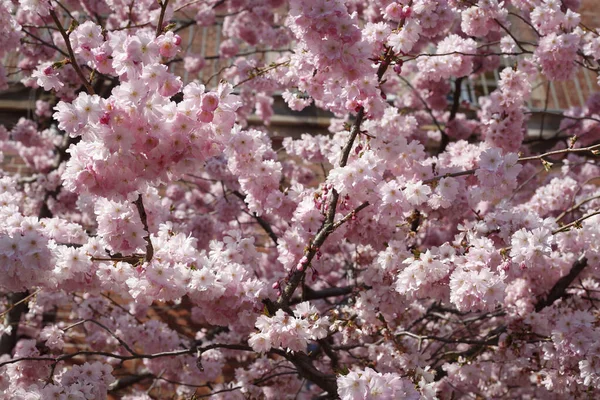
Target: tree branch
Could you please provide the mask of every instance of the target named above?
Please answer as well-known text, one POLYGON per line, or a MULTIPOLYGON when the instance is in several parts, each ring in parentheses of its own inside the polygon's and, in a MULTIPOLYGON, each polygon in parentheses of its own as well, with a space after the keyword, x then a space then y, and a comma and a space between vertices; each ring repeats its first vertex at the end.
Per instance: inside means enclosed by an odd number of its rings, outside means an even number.
POLYGON ((572 227, 574 227, 578 225, 585 220, 596 215, 600 215, 600 211, 595 211, 576 220, 552 232, 553 235, 561 232, 569 230, 572 227))
POLYGON ((12 327, 10 334, 4 333, 0 338, 0 355, 7 354, 11 354, 17 341, 18 326, 22 315, 28 310, 26 299, 30 296, 28 292, 23 292, 19 293, 12 293, 8 295, 9 302, 11 305, 5 313, 6 313, 4 325, 12 327))
POLYGON ((63 27, 55 12, 51 8, 50 14, 58 29, 65 42, 71 63, 76 73, 80 79, 87 90, 88 94, 92 95, 95 93, 93 88, 90 83, 85 77, 79 65, 78 64, 70 42, 69 36, 63 27))
POLYGON ((583 148, 570 148, 559 150, 552 151, 542 154, 534 156, 525 157, 519 158, 519 162, 541 159, 548 156, 555 155, 570 153, 592 152, 592 154, 596 155, 596 151, 600 149, 600 144, 595 145, 583 148))
MULTIPOLYGON (((351 285, 350 286, 338 287, 332 287, 319 290, 314 290, 309 287, 306 287, 304 295, 303 301, 315 300, 320 299, 324 299, 330 297, 334 297, 341 296, 349 294, 353 292, 357 286, 351 285)), ((292 301, 291 304, 296 304, 302 301, 299 300, 295 301, 292 301)))
POLYGON ((154 253, 154 249, 151 241, 149 227, 148 229, 147 216, 142 199, 142 195, 140 194, 134 203, 136 206, 142 223, 144 228, 148 235, 144 237, 147 243, 146 248, 146 252, 145 259, 148 263, 152 260, 154 253))
MULTIPOLYGON (((453 101, 452 106, 450 111, 450 115, 448 119, 448 123, 454 120, 456 117, 460 104, 461 85, 464 77, 460 77, 455 80, 455 87, 453 95, 453 101)), ((442 153, 446 148, 450 141, 450 139, 446 131, 441 131, 441 139, 440 146, 438 150, 438 154, 442 153)))
POLYGON ((163 30, 163 27, 164 19, 167 7, 169 0, 159 0, 159 3, 161 7, 161 11, 160 14, 156 31, 156 37, 158 37, 162 34, 163 30))
MULTIPOLYGON (((275 244, 276 246, 278 243, 278 238, 267 221, 255 213, 247 213, 252 216, 263 229, 275 244)), ((236 190, 232 192, 235 196, 244 201, 246 196, 237 190, 236 190)))
POLYGON ((546 307, 551 305, 557 300, 565 295, 565 291, 570 284, 571 284, 587 265, 587 258, 582 255, 574 263, 569 273, 558 280, 552 288, 546 298, 538 302, 535 307, 537 313, 546 307))
POLYGON ((174 357, 184 355, 196 354, 197 353, 201 354, 206 351, 212 349, 223 348, 232 350, 253 351, 249 346, 233 344, 212 344, 200 348, 196 347, 180 350, 162 352, 150 354, 120 355, 122 354, 99 351, 89 351, 85 350, 67 354, 63 354, 55 357, 45 356, 47 357, 22 357, 13 359, 0 363, 0 368, 6 365, 17 363, 23 361, 47 361, 55 364, 82 355, 95 355, 118 359, 118 360, 125 361, 137 359, 152 359, 168 357, 174 357))

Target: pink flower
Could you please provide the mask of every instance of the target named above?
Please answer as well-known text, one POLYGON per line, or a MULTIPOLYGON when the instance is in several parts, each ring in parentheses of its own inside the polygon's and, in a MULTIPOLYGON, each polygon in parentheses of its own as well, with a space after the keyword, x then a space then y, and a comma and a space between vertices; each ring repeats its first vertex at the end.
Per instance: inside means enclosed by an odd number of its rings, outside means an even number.
POLYGON ((425 185, 421 182, 411 182, 407 183, 403 191, 404 195, 409 203, 413 205, 417 206, 427 201, 428 195, 432 194, 431 193, 431 188, 425 185))
POLYGON ((55 325, 51 325, 46 327, 41 331, 40 335, 40 339, 45 340, 46 346, 52 350, 57 350, 61 351, 64 345, 64 341, 63 337, 64 335, 64 331, 55 325))
POLYGON ((170 31, 168 32, 160 36, 156 39, 156 43, 158 46, 158 50, 161 56, 165 58, 169 59, 175 56, 179 50, 179 46, 181 42, 181 38, 177 35, 170 31))
POLYGON ((63 87, 64 85, 59 76, 57 69, 53 67, 53 62, 47 62, 39 65, 36 70, 32 73, 32 77, 37 79, 37 84, 41 86, 46 90, 57 90, 63 87))
POLYGON ((216 110, 219 104, 219 98, 216 93, 212 92, 208 92, 202 96, 201 106, 203 111, 212 112, 216 110))

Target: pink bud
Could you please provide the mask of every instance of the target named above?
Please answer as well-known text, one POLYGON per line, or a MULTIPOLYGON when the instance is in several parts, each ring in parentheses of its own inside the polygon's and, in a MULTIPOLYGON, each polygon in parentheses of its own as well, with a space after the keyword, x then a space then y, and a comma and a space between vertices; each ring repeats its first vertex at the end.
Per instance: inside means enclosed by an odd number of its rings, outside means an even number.
POLYGON ((409 6, 407 5, 403 7, 401 13, 401 18, 406 19, 404 18, 409 18, 412 14, 412 8, 409 6))
POLYGON ((279 289, 280 285, 278 280, 277 282, 273 283, 272 288, 275 289, 279 289))
POLYGON ((403 65, 403 61, 402 60, 398 60, 394 66, 393 69, 395 73, 400 74, 401 74, 403 65))
POLYGON ((202 122, 207 123, 213 122, 212 121, 214 117, 214 114, 211 112, 203 110, 201 110, 197 115, 198 119, 202 122))
POLYGON ((95 62, 101 63, 107 60, 108 59, 108 55, 105 53, 99 53, 95 55, 94 58, 97 61, 95 62))
POLYGON ((300 272, 304 271, 305 267, 304 264, 300 263, 299 263, 296 268, 298 272, 299 271, 300 272))
POLYGON ((108 125, 108 124, 110 120, 110 116, 108 112, 106 112, 100 117, 99 122, 104 125, 108 125))
POLYGON ((397 21, 401 19, 403 10, 400 4, 399 4, 395 2, 388 5, 385 10, 385 17, 388 19, 395 20, 397 21))
POLYGON ((211 92, 205 94, 202 98, 201 105, 202 110, 206 111, 211 112, 215 111, 219 104, 219 98, 215 93, 211 92))
POLYGON ((182 38, 178 35, 174 35, 174 42, 176 46, 179 46, 181 44, 182 38))

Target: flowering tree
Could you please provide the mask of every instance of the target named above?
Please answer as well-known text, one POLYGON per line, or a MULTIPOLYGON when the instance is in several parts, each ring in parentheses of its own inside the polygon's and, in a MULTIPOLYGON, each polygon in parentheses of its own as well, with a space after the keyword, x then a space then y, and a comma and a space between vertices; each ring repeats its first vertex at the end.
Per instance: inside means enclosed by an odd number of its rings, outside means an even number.
POLYGON ((0 175, 0 312, 0 399, 202 398, 269 399, 599 398, 600 379, 600 216, 600 170, 595 157, 600 149, 600 94, 592 95, 584 107, 569 109, 551 135, 530 136, 527 127, 533 112, 527 109, 534 80, 567 81, 584 69, 599 74, 600 34, 581 23, 578 0, 402 0, 203 0, 1 0, 0 54, 19 51, 19 65, 0 66, 0 84, 4 86, 17 67, 26 86, 44 88, 33 118, 0 130, 1 149, 17 151, 33 172, 30 176, 0 175), (253 111, 268 126, 277 94, 296 112, 310 106, 331 112, 330 136, 305 134, 274 148, 266 127, 247 124, 253 111), (183 83, 180 72, 198 76, 208 59, 183 52, 186 29, 217 24, 224 38, 216 58, 228 64, 208 80, 183 83), (460 101, 467 80, 499 69, 498 87, 472 107, 460 101))

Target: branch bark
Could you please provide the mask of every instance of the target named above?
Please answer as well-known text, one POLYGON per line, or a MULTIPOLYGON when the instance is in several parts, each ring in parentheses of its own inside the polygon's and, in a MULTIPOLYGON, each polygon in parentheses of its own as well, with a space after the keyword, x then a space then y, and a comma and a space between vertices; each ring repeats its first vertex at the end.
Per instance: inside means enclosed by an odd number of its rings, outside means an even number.
POLYGON ((65 30, 57 16, 54 10, 50 10, 50 14, 58 29, 65 42, 69 56, 70 62, 74 69, 76 73, 82 82, 88 93, 88 94, 92 95, 95 93, 93 88, 90 83, 86 78, 77 62, 75 55, 70 42, 69 34, 65 30))
POLYGON ((22 315, 27 312, 28 306, 25 300, 29 296, 29 292, 23 292, 19 293, 12 293, 8 295, 9 301, 11 305, 8 311, 5 315, 5 325, 12 327, 11 334, 3 334, 0 338, 0 355, 7 354, 11 354, 17 342, 18 326, 22 315))
POLYGON ((146 211, 143 204, 142 195, 140 194, 134 203, 136 206, 142 223, 145 230, 148 234, 144 238, 147 244, 146 249, 145 261, 149 262, 153 259, 154 249, 151 241, 150 234, 147 221, 147 216, 146 211))
POLYGON ((159 3, 161 7, 161 10, 157 26, 156 35, 156 37, 158 37, 162 34, 163 28, 164 19, 169 0, 165 0, 161 1, 159 0, 159 3))
MULTIPOLYGON (((453 95, 453 101, 452 106, 450 111, 450 115, 448 119, 448 123, 455 119, 460 105, 460 97, 462 81, 465 78, 461 77, 455 80, 455 87, 453 95)), ((441 134, 442 138, 441 139, 440 146, 438 150, 438 154, 442 153, 446 148, 450 141, 450 139, 446 131, 442 131, 441 134)))
MULTIPOLYGON (((248 212, 257 222, 261 227, 267 234, 276 246, 278 243, 278 237, 274 232, 270 224, 263 218, 259 216, 255 213, 250 214, 250 212, 248 212)), ((245 201, 246 196, 237 190, 232 192, 234 195, 243 201, 245 201)))
POLYGON ((551 305, 557 300, 563 297, 567 288, 583 270, 587 265, 587 258, 583 255, 577 259, 573 265, 569 273, 558 280, 552 288, 546 298, 538 302, 535 307, 537 313, 546 307, 551 305))

